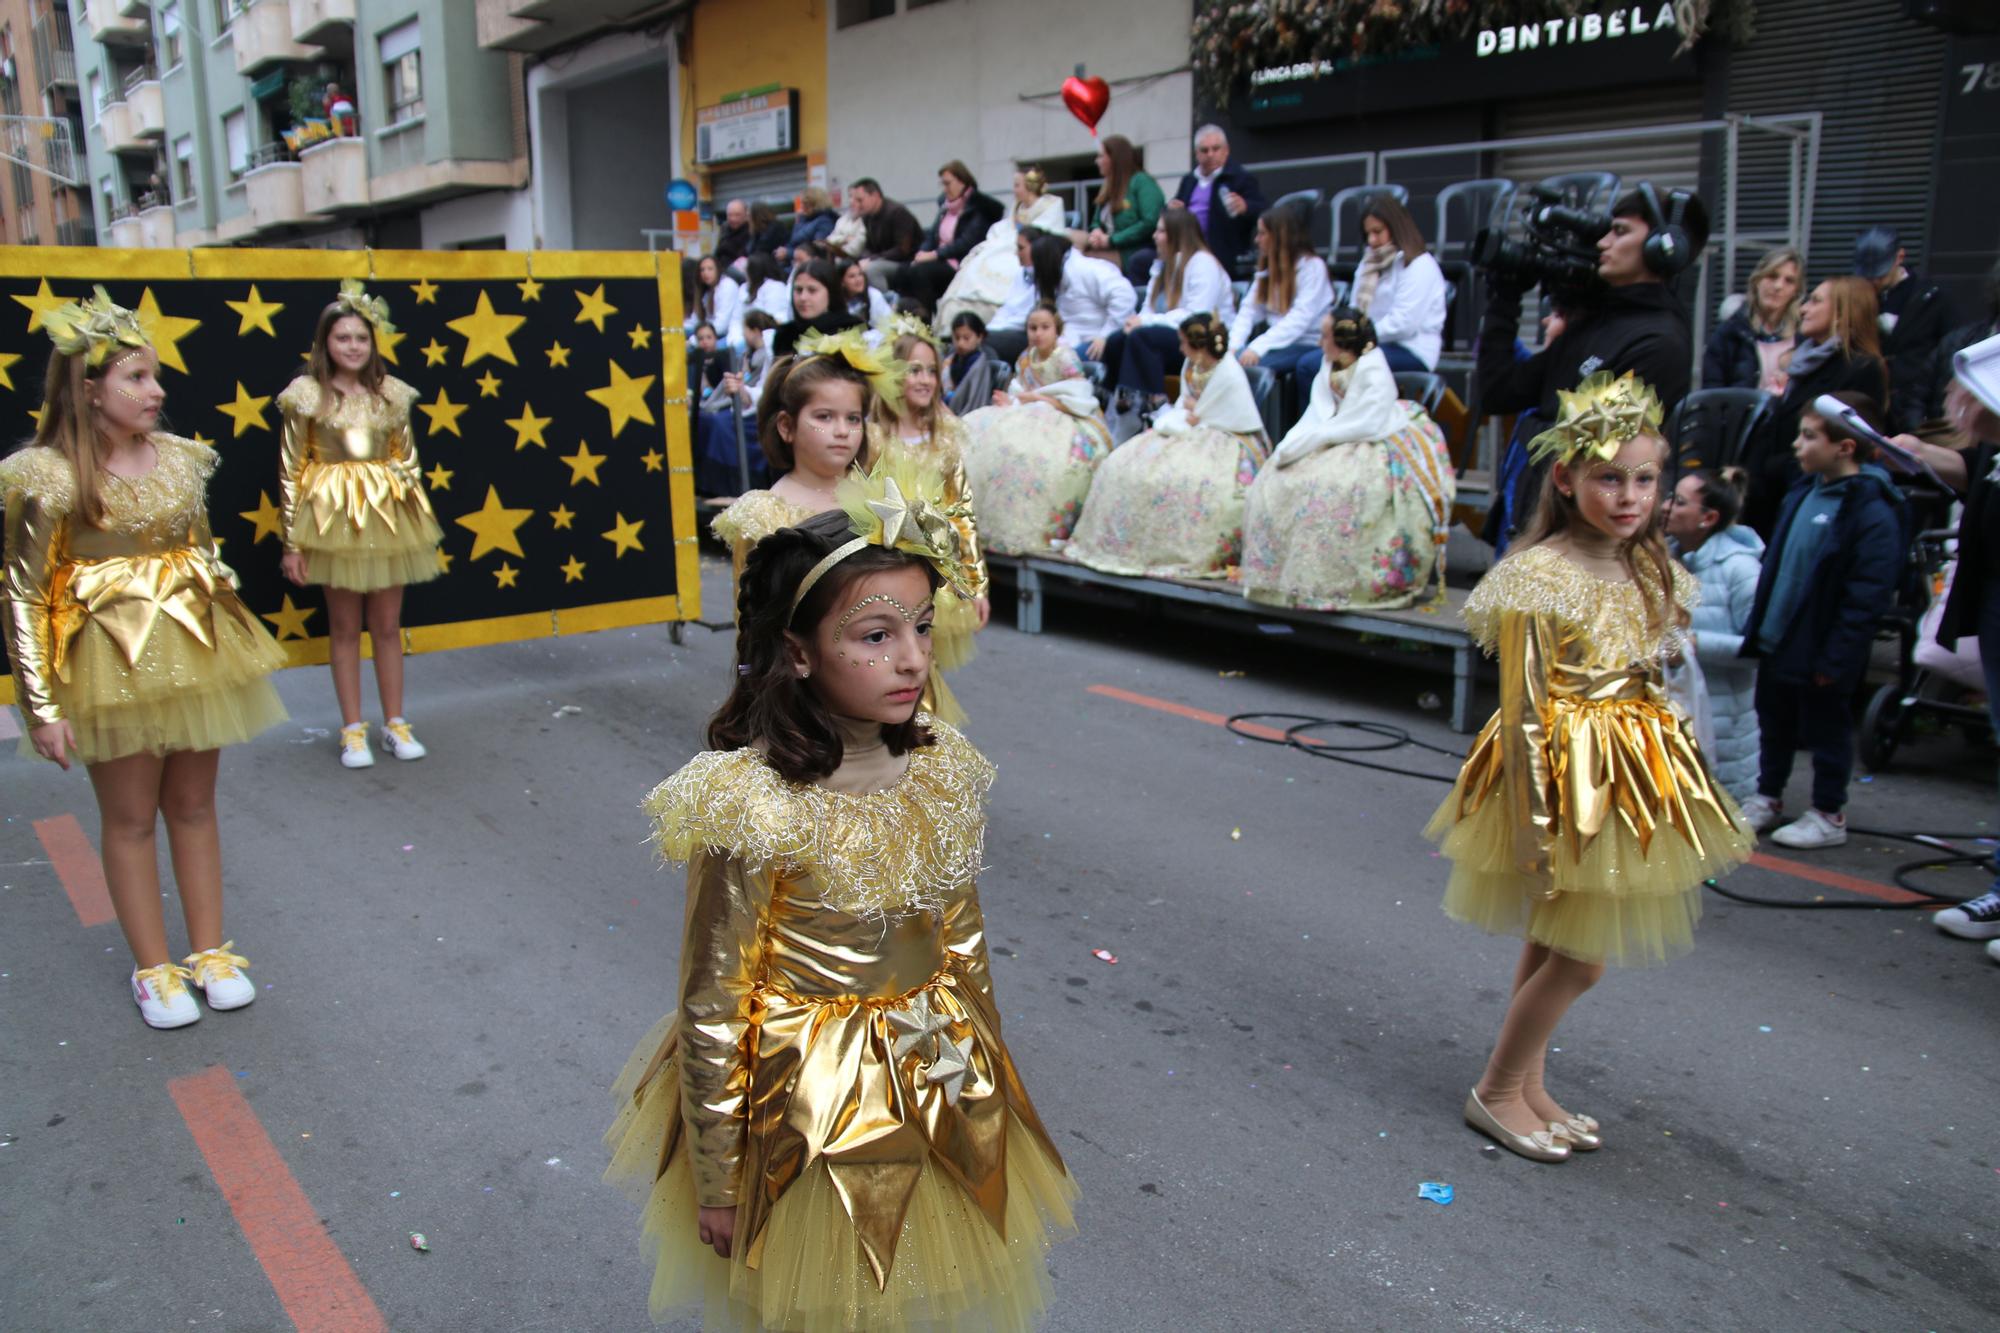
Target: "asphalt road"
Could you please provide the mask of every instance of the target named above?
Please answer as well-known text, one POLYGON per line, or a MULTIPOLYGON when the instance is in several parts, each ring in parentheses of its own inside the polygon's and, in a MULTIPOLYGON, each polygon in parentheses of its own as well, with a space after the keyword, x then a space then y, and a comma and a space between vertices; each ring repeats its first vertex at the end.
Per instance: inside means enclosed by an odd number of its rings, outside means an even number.
MULTIPOLYGON (((1665 969, 1614 974, 1574 1010, 1549 1069, 1562 1099, 1605 1122, 1606 1149, 1555 1168, 1486 1153, 1457 1115, 1496 1026, 1516 946, 1449 923, 1437 909, 1445 871, 1419 833, 1444 787, 1239 740, 1197 714, 1268 710, 1391 721, 1438 745, 1463 746, 1414 697, 1443 684, 1395 665, 1304 655, 1283 642, 1055 603, 1040 639, 996 625, 955 685, 998 769, 983 893, 1007 1038, 1085 1194, 1081 1237, 1056 1251, 1053 1330, 1970 1330, 2000 1327, 1997 967, 1908 908, 1818 913, 1739 906, 1711 896, 1695 954, 1665 969), (1419 1200, 1423 1180, 1454 1185, 1449 1207, 1419 1200)), ((87 779, 7 753, 0 770, 0 1327, 23 1330, 367 1328, 411 1330, 643 1329, 647 1282, 632 1207, 600 1181, 610 1078, 672 998, 682 898, 680 881, 652 863, 637 800, 689 756, 728 676, 727 636, 692 627, 682 648, 656 627, 413 658, 409 709, 433 755, 349 773, 335 763, 331 691, 316 668, 281 680, 293 723, 226 756, 221 781, 231 934, 262 988, 256 1005, 168 1034, 143 1028, 124 988, 129 961, 114 923, 83 928, 33 824, 72 815, 96 837, 87 779)), ((1994 820, 1990 758, 1947 736, 1912 750, 1907 769, 1856 787, 1856 823, 1964 831, 1994 820)), ((1879 885, 1910 851, 1861 840, 1796 862, 1879 885)), ((1730 887, 1803 901, 1855 895, 1783 870, 1749 867, 1730 887)), ((1450 760, 1405 749, 1389 759, 1448 776, 1450 760)), ((1984 882, 1964 872, 1939 882, 1968 894, 1984 882)))

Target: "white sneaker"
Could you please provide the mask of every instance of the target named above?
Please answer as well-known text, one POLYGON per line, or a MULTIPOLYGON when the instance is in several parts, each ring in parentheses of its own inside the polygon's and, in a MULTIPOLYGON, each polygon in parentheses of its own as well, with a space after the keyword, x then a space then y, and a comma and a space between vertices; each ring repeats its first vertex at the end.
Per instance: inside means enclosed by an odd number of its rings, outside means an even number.
POLYGON ((1958 906, 1939 911, 1933 918, 1938 928, 1957 937, 1975 940, 2000 940, 2000 891, 1994 891, 1958 906))
POLYGON ((1996 963, 2000 963, 2000 940, 1995 940, 1987 943, 1985 949, 1986 955, 1996 963))
POLYGON ((411 761, 422 759, 427 753, 426 747, 415 738, 407 721, 399 717, 389 720, 384 726, 382 733, 382 743, 398 760, 411 761))
POLYGON ((1782 816, 1782 803, 1759 793, 1743 802, 1740 808, 1745 825, 1754 833, 1763 833, 1777 824, 1782 816))
POLYGON ((344 767, 351 769, 371 767, 375 761, 368 739, 368 728, 365 722, 342 727, 340 734, 341 750, 340 761, 344 767))
POLYGON ((1847 840, 1847 831, 1844 820, 1837 821, 1816 809, 1810 809, 1798 819, 1772 832, 1771 839, 1776 844, 1795 849, 1820 849, 1843 845, 1847 840))
POLYGON ((221 946, 192 954, 182 961, 190 969, 195 985, 202 989, 209 1008, 217 1010, 230 1010, 245 1007, 256 999, 256 987, 240 970, 249 965, 247 959, 232 952, 233 940, 221 946))
POLYGON ((135 969, 130 979, 133 996, 146 1023, 155 1029, 170 1029, 189 1025, 200 1020, 201 1010, 184 982, 194 974, 184 967, 168 963, 144 969, 135 969))

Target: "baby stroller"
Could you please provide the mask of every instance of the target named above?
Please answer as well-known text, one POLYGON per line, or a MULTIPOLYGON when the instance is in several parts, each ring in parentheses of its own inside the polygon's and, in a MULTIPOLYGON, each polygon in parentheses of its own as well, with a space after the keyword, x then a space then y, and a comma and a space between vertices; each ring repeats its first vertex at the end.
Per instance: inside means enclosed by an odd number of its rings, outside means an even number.
MULTIPOLYGON (((1899 643, 1898 679, 1881 686, 1866 705, 1858 736, 1859 755, 1871 771, 1884 772, 1894 763, 1898 750, 1911 738, 1917 717, 1928 716, 1958 727, 1970 743, 1992 742, 1991 720, 1985 705, 1963 702, 1969 693, 1983 693, 1985 683, 1976 639, 1961 639, 1955 651, 1937 643, 1935 633, 1948 598, 1955 565, 1956 528, 1937 527, 1918 532, 1911 545, 1908 570, 1897 606, 1884 618, 1883 629, 1896 635, 1899 643)), ((1912 494, 1913 506, 1922 506, 1928 496, 1912 494)))

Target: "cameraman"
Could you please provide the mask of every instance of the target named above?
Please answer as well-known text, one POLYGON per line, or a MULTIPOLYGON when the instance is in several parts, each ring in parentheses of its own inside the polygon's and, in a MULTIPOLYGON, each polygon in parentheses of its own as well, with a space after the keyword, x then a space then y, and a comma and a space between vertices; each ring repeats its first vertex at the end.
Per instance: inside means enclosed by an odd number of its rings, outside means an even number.
MULTIPOLYGON (((1492 271, 1477 352, 1478 410, 1483 414, 1504 415, 1536 410, 1547 422, 1559 418, 1559 391, 1572 390, 1588 375, 1603 369, 1618 375, 1630 370, 1655 389, 1669 415, 1689 390, 1693 352, 1689 316, 1664 275, 1650 266, 1642 251, 1652 230, 1646 198, 1636 190, 1623 195, 1612 208, 1610 227, 1597 242, 1597 284, 1588 290, 1566 294, 1562 303, 1568 316, 1563 329, 1540 352, 1521 362, 1513 357, 1523 298, 1531 279, 1514 272, 1492 271)), ((1687 234, 1689 260, 1705 247, 1710 229, 1704 205, 1688 195, 1680 224, 1687 234)), ((1541 468, 1528 468, 1520 480, 1524 489, 1539 485, 1541 468)), ((1515 524, 1526 521, 1525 505, 1514 506, 1515 524)), ((1489 541, 1505 536, 1494 523, 1487 534, 1489 541)))

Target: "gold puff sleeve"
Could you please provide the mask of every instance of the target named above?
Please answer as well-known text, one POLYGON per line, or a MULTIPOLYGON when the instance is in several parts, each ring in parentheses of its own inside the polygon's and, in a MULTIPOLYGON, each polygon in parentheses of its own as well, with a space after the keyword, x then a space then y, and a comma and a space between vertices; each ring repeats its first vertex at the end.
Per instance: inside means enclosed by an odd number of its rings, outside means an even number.
POLYGON ((947 408, 940 407, 937 421, 938 463, 943 473, 947 502, 965 507, 965 514, 955 521, 962 538, 965 562, 973 577, 972 593, 975 597, 987 595, 989 590, 988 569, 978 531, 975 500, 964 462, 967 431, 960 419, 947 408))
POLYGON ((420 395, 414 387, 392 376, 385 379, 382 389, 383 396, 390 409, 392 439, 398 440, 401 446, 393 451, 391 465, 412 489, 422 490, 422 471, 412 423, 411 410, 420 395))
POLYGON ((12 663, 17 702, 32 727, 62 721, 63 714, 54 699, 52 588, 63 554, 70 510, 74 502, 74 481, 67 461, 52 449, 31 446, 0 462, 0 495, 4 498, 4 564, 0 564, 0 601, 4 601, 6 644, 12 663))
POLYGON ((1550 570, 1543 564, 1549 553, 1528 551, 1505 560, 1481 580, 1466 604, 1463 617, 1476 642, 1498 660, 1500 680, 1500 745, 1515 867, 1525 873, 1541 872, 1554 841, 1548 726, 1550 668, 1556 656, 1559 627, 1550 570))
POLYGON ((220 463, 220 454, 209 445, 186 437, 158 435, 155 442, 181 449, 190 454, 196 472, 204 485, 197 502, 197 511, 190 530, 190 544, 204 559, 218 583, 233 590, 240 590, 240 580, 233 570, 222 558, 219 546, 213 534, 207 506, 206 484, 220 463))
POLYGON ((281 415, 280 490, 281 532, 286 551, 296 551, 292 538, 303 470, 312 457, 312 423, 318 407, 319 393, 317 382, 302 374, 279 394, 277 402, 281 415))

